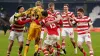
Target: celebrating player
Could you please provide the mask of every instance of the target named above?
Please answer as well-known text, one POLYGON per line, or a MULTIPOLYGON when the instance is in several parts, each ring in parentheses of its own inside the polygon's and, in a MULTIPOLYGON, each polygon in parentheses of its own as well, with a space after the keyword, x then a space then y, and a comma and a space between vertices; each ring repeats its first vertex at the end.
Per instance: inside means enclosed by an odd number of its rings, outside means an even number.
MULTIPOLYGON (((15 38, 17 38, 19 43, 19 49, 18 56, 21 56, 21 54, 23 47, 23 40, 24 42, 23 33, 23 29, 25 24, 31 21, 30 17, 29 19, 25 17, 27 16, 25 15, 22 17, 15 18, 17 17, 14 16, 18 13, 16 13, 10 18, 11 26, 11 30, 9 38, 10 42, 8 46, 7 55, 8 56, 10 56, 10 52, 11 52, 14 41, 15 38)), ((25 12, 24 11, 24 7, 22 6, 18 6, 17 11, 19 13, 25 12)))
MULTIPOLYGON (((32 21, 30 25, 30 27, 28 33, 28 37, 26 43, 25 49, 24 52, 24 56, 26 56, 27 52, 28 52, 29 46, 31 40, 35 40, 35 51, 34 56, 36 56, 38 52, 38 49, 40 40, 41 26, 35 23, 37 22, 33 21, 32 21)), ((41 12, 43 11, 42 7, 42 3, 39 1, 37 1, 35 5, 37 6, 31 9, 33 10, 31 11, 32 15, 30 15, 36 18, 36 20, 41 20, 42 18, 41 19, 42 15, 41 12)))
POLYGON ((85 56, 87 56, 85 51, 84 50, 82 46, 82 43, 85 41, 89 49, 90 56, 94 56, 94 54, 92 46, 91 38, 90 34, 90 30, 93 28, 92 23, 90 17, 84 15, 84 10, 81 8, 77 10, 77 19, 74 19, 76 20, 72 22, 75 23, 75 21, 77 25, 78 39, 77 41, 78 47, 80 50, 84 55, 85 56))
MULTIPOLYGON (((48 13, 52 16, 58 19, 58 20, 63 18, 61 16, 60 14, 61 13, 56 10, 55 9, 55 4, 51 2, 51 3, 48 4, 48 13)), ((59 24, 57 25, 58 29, 57 28, 59 35, 59 39, 60 37, 60 29, 58 28, 60 28, 59 24)))
POLYGON ((65 39, 67 35, 69 36, 71 41, 73 45, 75 50, 75 54, 77 54, 77 50, 76 45, 74 38, 74 33, 73 28, 70 24, 69 21, 70 19, 74 19, 75 17, 72 11, 71 13, 68 9, 69 9, 69 5, 68 4, 64 4, 64 8, 63 6, 64 12, 63 11, 62 15, 63 20, 62 18, 63 21, 63 26, 61 34, 62 38, 62 49, 66 55, 65 44, 65 39))
POLYGON ((42 24, 46 27, 47 31, 47 37, 44 41, 43 48, 44 56, 49 56, 50 53, 51 55, 54 51, 54 49, 52 48, 54 45, 55 43, 55 45, 58 49, 57 48, 57 52, 56 56, 59 56, 60 54, 60 46, 57 42, 59 38, 58 36, 59 36, 57 28, 59 28, 55 25, 58 23, 50 23, 48 26, 47 22, 54 21, 55 19, 56 18, 51 16, 53 15, 48 14, 46 11, 42 12, 42 14, 45 19, 42 20, 42 24), (47 13, 48 15, 47 17, 47 13))

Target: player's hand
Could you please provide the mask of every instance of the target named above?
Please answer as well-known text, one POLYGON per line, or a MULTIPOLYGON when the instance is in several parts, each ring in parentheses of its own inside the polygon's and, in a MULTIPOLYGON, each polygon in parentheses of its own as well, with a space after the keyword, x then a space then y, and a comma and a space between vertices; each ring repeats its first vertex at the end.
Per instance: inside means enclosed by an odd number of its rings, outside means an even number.
POLYGON ((35 20, 36 18, 33 16, 31 16, 31 20, 35 20))
POLYGON ((89 28, 87 31, 86 29, 86 33, 89 33, 90 32, 89 28))
POLYGON ((46 26, 48 26, 53 22, 51 21, 50 21, 46 23, 46 26))
POLYGON ((18 20, 22 21, 22 17, 19 17, 18 20))

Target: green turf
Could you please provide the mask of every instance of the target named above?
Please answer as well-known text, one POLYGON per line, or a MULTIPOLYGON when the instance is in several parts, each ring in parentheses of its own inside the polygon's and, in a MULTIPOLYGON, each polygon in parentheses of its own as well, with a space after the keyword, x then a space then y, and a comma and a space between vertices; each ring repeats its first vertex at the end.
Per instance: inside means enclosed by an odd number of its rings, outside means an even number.
MULTIPOLYGON (((3 32, 0 31, 0 56, 6 56, 6 54, 9 42, 8 37, 9 37, 9 33, 8 31, 6 36, 3 35, 3 32)), ((93 56, 99 56, 100 54, 100 34, 99 36, 100 32, 93 32, 91 33, 93 46, 94 50, 94 54, 96 54, 93 56)), ((76 55, 74 53, 74 49, 71 43, 69 38, 66 38, 66 45, 67 43, 66 48, 67 52, 66 56, 79 56, 83 56, 81 52, 78 50, 78 54, 76 55)), ((12 49, 11 56, 19 56, 17 54, 18 50, 18 46, 19 48, 17 40, 15 40, 14 44, 12 49)), ((29 51, 27 55, 28 56, 33 56, 34 50, 34 43, 33 45, 34 41, 32 41, 30 47, 29 51)), ((88 56, 89 56, 88 49, 85 43, 84 42, 83 46, 86 51, 88 54, 88 56)), ((25 38, 24 45, 25 46, 26 39, 27 37, 27 33, 24 34, 25 38)), ((77 36, 75 33, 75 40, 77 40, 77 36)), ((43 54, 40 55, 43 56, 43 54)), ((62 56, 63 56, 63 55, 62 54, 62 56)))

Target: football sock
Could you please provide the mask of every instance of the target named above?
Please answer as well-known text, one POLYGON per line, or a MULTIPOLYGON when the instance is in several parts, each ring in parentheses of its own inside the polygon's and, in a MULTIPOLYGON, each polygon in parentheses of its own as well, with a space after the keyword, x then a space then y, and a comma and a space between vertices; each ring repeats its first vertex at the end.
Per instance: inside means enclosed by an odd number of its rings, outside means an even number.
POLYGON ((29 44, 26 44, 24 51, 24 56, 26 56, 27 53, 29 48, 29 44))
POLYGON ((65 49, 65 41, 62 41, 62 49, 65 49))
POLYGON ((90 56, 94 56, 94 52, 92 51, 88 52, 90 53, 90 56))
POLYGON ((21 54, 23 47, 23 46, 19 48, 19 54, 21 54))
POLYGON ((61 48, 60 44, 56 43, 57 47, 57 56, 60 56, 60 48, 61 48))
POLYGON ((48 56, 49 54, 49 53, 45 47, 43 50, 44 56, 48 56))
POLYGON ((42 49, 42 48, 39 47, 38 49, 38 53, 40 53, 42 49))
POLYGON ((35 46, 35 52, 39 51, 38 50, 39 46, 37 43, 35 46))
POLYGON ((52 47, 49 48, 49 53, 52 54, 54 52, 54 48, 52 47))

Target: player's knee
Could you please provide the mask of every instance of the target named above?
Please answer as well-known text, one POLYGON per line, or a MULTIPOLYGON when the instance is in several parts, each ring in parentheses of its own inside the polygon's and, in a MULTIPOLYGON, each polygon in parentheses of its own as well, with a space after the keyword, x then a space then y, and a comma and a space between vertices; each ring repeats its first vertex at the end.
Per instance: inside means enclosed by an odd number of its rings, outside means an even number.
POLYGON ((30 40, 27 40, 26 44, 30 44, 30 40))
POLYGON ((13 46, 14 41, 12 41, 11 40, 10 45, 13 46))
POLYGON ((20 47, 23 47, 23 44, 20 44, 20 47))
POLYGON ((65 39, 67 37, 63 36, 62 35, 62 39, 65 39))
POLYGON ((89 45, 92 43, 89 41, 87 41, 86 44, 89 45))
POLYGON ((38 38, 35 40, 35 44, 39 44, 40 40, 40 38, 38 38))
POLYGON ((75 41, 74 38, 70 38, 70 39, 73 43, 75 41))
POLYGON ((82 44, 80 43, 77 44, 78 47, 82 47, 82 44))

